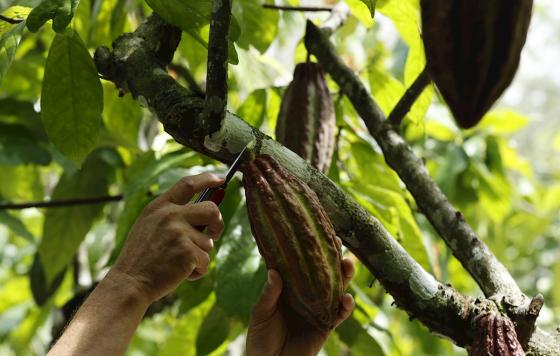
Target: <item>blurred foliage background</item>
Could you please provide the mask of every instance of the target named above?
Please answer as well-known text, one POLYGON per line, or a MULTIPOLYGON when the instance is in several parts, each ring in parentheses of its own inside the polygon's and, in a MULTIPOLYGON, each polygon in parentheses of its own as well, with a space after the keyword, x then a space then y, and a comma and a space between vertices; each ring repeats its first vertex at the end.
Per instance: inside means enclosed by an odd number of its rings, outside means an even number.
MULTIPOLYGON (((56 37, 49 23, 34 34, 15 24, 0 23, 0 202, 19 202, 110 196, 120 201, 63 208, 0 210, 0 355, 43 354, 79 300, 110 267, 136 217, 151 199, 183 176, 207 171, 221 172, 228 168, 178 145, 163 131, 156 118, 128 95, 121 98, 112 83, 102 81, 102 114, 97 113, 94 100, 83 111, 64 118, 75 122, 57 127, 44 104, 41 112, 40 95, 54 97, 51 106, 63 105, 68 96, 96 93, 96 84, 85 80, 73 94, 65 84, 54 89, 56 82, 74 74, 51 46, 54 40, 76 51, 73 64, 100 45, 108 46, 122 32, 134 30, 153 9, 185 30, 170 73, 186 86, 182 68, 188 68, 198 83, 204 86, 209 0, 183 2, 148 0, 81 0, 66 35, 56 37), (12 62, 9 50, 16 48, 7 36, 22 37, 12 62), (51 47, 53 65, 45 66, 51 47), (191 6, 200 12, 184 10, 191 6)), ((432 86, 427 88, 404 121, 403 134, 420 156, 424 158, 431 173, 450 200, 508 268, 527 294, 543 293, 546 303, 538 323, 552 329, 560 320, 560 228, 560 168, 555 100, 560 82, 560 75, 555 69, 560 47, 543 41, 559 33, 560 6, 552 0, 537 0, 527 46, 516 82, 476 129, 460 132, 432 86)), ((228 227, 215 249, 211 271, 205 279, 181 285, 175 295, 156 304, 143 321, 130 346, 128 355, 242 355, 249 310, 258 296, 266 274, 250 233, 239 177, 230 186, 221 210, 228 227)), ((348 100, 339 94, 339 88, 330 82, 338 123, 337 149, 329 176, 376 216, 418 262, 442 281, 471 296, 482 296, 479 289, 450 253, 418 209, 395 173, 390 169, 348 100)), ((302 41, 306 17, 321 22, 329 13, 282 12, 262 8, 260 0, 234 0, 235 31, 231 36, 229 109, 272 136, 283 90, 290 81, 295 64, 304 61, 307 55, 302 41)), ((388 113, 425 65, 419 29, 418 0, 377 0, 374 19, 367 6, 359 0, 342 0, 350 7, 352 15, 332 39, 345 62, 362 77, 384 112, 388 113)), ((392 299, 357 262, 357 274, 349 289, 358 302, 353 315, 332 334, 322 353, 326 355, 453 355, 466 353, 434 335, 392 304, 392 299)), ((25 17, 40 1, 0 0, 0 12, 7 17, 25 17)), ((276 0, 276 4, 333 6, 337 1, 276 0)))

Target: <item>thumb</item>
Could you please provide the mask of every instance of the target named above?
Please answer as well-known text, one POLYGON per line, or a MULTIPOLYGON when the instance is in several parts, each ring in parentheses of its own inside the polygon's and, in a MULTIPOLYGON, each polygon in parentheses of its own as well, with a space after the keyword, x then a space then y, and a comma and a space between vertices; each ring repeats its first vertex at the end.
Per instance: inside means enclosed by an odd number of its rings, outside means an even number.
POLYGON ((277 311, 278 301, 282 291, 282 280, 279 274, 276 270, 270 269, 268 272, 268 278, 263 288, 261 295, 259 299, 252 309, 251 318, 252 324, 258 324, 268 319, 277 311))

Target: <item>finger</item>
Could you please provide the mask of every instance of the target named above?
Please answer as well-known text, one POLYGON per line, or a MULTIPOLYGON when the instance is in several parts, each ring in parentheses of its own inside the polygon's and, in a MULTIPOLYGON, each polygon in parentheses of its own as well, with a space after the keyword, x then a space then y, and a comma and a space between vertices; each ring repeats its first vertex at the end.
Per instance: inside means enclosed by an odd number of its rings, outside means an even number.
POLYGON ((272 269, 268 271, 268 278, 263 288, 260 298, 254 306, 251 315, 251 322, 254 324, 258 324, 270 318, 277 309, 278 301, 282 291, 282 280, 278 272, 272 269))
POLYGON ((341 304, 341 306, 337 320, 335 324, 337 326, 347 319, 352 313, 353 310, 355 305, 354 299, 352 295, 348 293, 342 297, 341 304))
POLYGON ((224 179, 218 175, 210 173, 204 173, 197 175, 184 177, 168 190, 155 200, 159 203, 171 203, 179 205, 183 205, 189 202, 197 192, 199 192, 206 188, 216 187, 224 183, 224 179))
POLYGON ((210 258, 208 254, 204 251, 196 247, 194 254, 194 256, 196 263, 195 269, 193 271, 187 278, 188 280, 193 281, 201 278, 207 274, 210 262, 210 258))
POLYGON ((344 291, 347 287, 352 278, 353 278, 355 271, 354 265, 351 259, 347 258, 343 258, 342 263, 343 286, 344 291))
POLYGON ((208 235, 197 230, 193 227, 192 226, 188 226, 188 236, 194 243, 197 246, 202 250, 208 253, 212 250, 214 243, 213 239, 208 235))
POLYGON ((180 210, 188 223, 192 226, 196 227, 201 226, 206 227, 206 234, 210 236, 213 239, 218 239, 224 228, 224 222, 220 211, 216 204, 210 201, 198 203, 180 207, 180 210))

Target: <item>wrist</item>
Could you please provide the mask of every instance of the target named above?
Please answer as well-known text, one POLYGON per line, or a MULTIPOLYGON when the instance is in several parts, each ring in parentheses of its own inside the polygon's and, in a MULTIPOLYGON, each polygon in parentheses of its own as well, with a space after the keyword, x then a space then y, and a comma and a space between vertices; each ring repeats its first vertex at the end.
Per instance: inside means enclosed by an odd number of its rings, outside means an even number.
POLYGON ((122 272, 115 268, 112 268, 107 274, 100 284, 102 285, 118 298, 134 305, 147 309, 154 301, 146 286, 141 282, 126 272, 122 272))

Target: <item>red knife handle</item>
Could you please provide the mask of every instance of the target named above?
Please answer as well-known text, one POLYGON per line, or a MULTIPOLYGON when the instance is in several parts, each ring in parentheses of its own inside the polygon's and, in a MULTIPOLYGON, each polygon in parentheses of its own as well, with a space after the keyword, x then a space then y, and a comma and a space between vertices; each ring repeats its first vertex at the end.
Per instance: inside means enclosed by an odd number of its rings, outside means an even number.
MULTIPOLYGON (((211 194, 207 201, 210 201, 214 202, 217 206, 219 206, 223 199, 225 195, 225 189, 221 187, 217 187, 211 194)), ((206 226, 196 226, 195 228, 199 231, 203 231, 206 226)))

